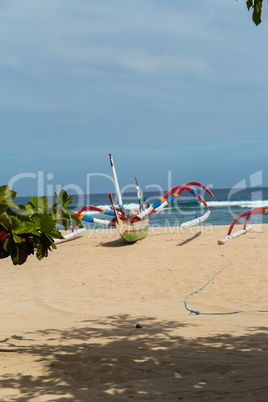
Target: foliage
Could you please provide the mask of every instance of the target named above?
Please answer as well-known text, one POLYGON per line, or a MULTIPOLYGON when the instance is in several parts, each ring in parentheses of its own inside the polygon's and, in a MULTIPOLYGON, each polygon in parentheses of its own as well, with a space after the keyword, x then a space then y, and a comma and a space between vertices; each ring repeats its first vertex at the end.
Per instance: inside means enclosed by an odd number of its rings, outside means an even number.
POLYGON ((263 0, 247 0, 246 3, 248 10, 252 9, 252 19, 256 26, 257 26, 261 23, 262 5, 263 0))
POLYGON ((0 186, 0 258, 5 258, 10 256, 14 265, 20 265, 24 263, 30 254, 36 253, 36 257, 40 260, 48 255, 48 250, 57 249, 53 239, 63 239, 60 231, 56 229, 56 224, 63 226, 65 230, 69 230, 71 223, 71 219, 75 222, 77 226, 82 227, 81 221, 72 210, 67 207, 72 203, 73 196, 69 197, 64 189, 59 194, 55 194, 57 202, 50 206, 47 197, 32 197, 30 202, 25 205, 18 205, 12 200, 16 197, 16 192, 9 189, 9 185, 0 186))

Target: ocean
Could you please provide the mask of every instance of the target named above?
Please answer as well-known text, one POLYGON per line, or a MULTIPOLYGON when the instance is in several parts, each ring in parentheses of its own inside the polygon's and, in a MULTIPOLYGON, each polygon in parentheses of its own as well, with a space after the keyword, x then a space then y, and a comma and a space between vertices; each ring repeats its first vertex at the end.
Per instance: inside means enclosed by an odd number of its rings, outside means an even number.
MULTIPOLYGON (((234 218, 239 214, 256 207, 268 207, 268 188, 258 188, 240 189, 236 188, 228 189, 210 189, 216 198, 213 200, 210 195, 203 190, 198 192, 204 198, 211 212, 209 218, 201 225, 230 225, 234 218)), ((162 210, 150 217, 150 227, 172 227, 179 226, 184 222, 194 219, 196 216, 201 216, 206 212, 206 208, 200 202, 196 202, 194 196, 185 190, 174 202, 169 204, 162 210)), ((108 194, 78 195, 74 196, 74 202, 70 207, 76 211, 81 207, 87 205, 91 205, 106 209, 110 209, 110 202, 108 194)), ((136 193, 127 193, 123 195, 123 203, 126 208, 139 210, 139 205, 136 193)), ((165 194, 153 192, 144 193, 144 197, 148 197, 146 201, 151 204, 157 199, 165 194)), ((258 215, 253 215, 250 219, 249 223, 268 223, 268 216, 258 215)), ((89 229, 96 229, 104 226, 94 223, 83 222, 84 226, 89 229)), ((107 216, 93 211, 87 213, 95 218, 104 219, 110 219, 107 216)), ((14 202, 25 204, 31 197, 17 197, 14 202)), ((114 194, 114 203, 118 204, 117 196, 114 194)), ((243 218, 240 223, 243 224, 243 218)))

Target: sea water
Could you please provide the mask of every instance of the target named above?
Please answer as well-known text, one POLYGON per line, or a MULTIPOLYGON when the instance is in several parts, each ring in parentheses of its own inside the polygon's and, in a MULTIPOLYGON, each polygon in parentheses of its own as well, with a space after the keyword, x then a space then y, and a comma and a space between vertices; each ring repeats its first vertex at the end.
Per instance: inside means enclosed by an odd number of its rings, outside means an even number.
MULTIPOLYGON (((204 198, 211 212, 210 217, 201 225, 230 225, 234 218, 241 213, 256 207, 268 207, 268 188, 258 188, 240 189, 234 188, 232 189, 211 189, 215 197, 215 201, 205 190, 199 191, 200 195, 204 198)), ((160 211, 149 218, 150 222, 150 227, 172 227, 179 226, 184 222, 191 220, 204 214, 207 210, 200 201, 187 191, 184 191, 175 201, 169 204, 160 211)), ((75 211, 84 206, 89 205, 95 206, 104 209, 110 209, 111 207, 108 194, 92 194, 88 195, 75 195, 73 204, 69 206, 75 211)), ((123 204, 125 208, 139 210, 140 206, 136 193, 127 193, 123 195, 123 204)), ((148 197, 145 201, 150 205, 160 197, 165 195, 155 192, 144 193, 144 197, 148 197)), ((258 215, 253 215, 250 219, 250 223, 268 223, 268 216, 258 215)), ((106 220, 110 218, 106 215, 91 211, 86 212, 93 217, 106 220)), ((103 227, 102 225, 83 222, 85 228, 91 229, 103 227)), ((20 197, 14 200, 17 204, 21 203, 25 204, 31 197, 20 197)), ((114 194, 114 203, 119 204, 116 196, 114 194)), ((243 224, 243 218, 240 223, 243 224)))

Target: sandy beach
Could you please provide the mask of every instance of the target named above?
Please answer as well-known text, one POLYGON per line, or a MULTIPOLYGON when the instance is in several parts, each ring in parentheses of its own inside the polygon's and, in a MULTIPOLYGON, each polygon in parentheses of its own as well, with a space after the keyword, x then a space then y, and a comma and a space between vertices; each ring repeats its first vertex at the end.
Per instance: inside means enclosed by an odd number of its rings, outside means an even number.
POLYGON ((268 224, 220 246, 216 241, 226 235, 228 226, 205 226, 192 229, 160 228, 151 230, 147 238, 134 244, 127 244, 119 238, 116 231, 86 231, 77 239, 58 245, 56 250, 40 262, 32 255, 24 266, 13 266, 9 258, 0 262, 1 287, 0 372, 1 379, 0 400, 5 401, 132 401, 266 401, 268 392, 268 312, 247 312, 225 315, 207 315, 202 313, 228 313, 243 310, 268 310, 267 265, 268 224), (227 267, 202 290, 187 298, 187 307, 202 314, 190 313, 185 307, 185 297, 203 287, 223 267, 227 267))

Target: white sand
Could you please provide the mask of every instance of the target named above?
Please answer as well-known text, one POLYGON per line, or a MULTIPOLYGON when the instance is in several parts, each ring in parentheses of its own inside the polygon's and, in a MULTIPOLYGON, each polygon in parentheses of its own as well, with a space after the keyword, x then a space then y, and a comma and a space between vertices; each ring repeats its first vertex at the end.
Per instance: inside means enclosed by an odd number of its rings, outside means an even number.
POLYGON ((9 259, 0 260, 1 289, 0 370, 1 381, 0 401, 127 401, 179 401, 266 401, 268 393, 268 313, 245 312, 233 315, 195 315, 185 309, 184 300, 187 295, 199 289, 231 260, 231 264, 203 290, 186 299, 190 309, 208 313, 255 309, 268 311, 267 277, 268 224, 221 246, 216 241, 226 235, 228 226, 207 226, 190 230, 158 229, 151 231, 146 239, 129 245, 119 238, 115 231, 86 231, 80 238, 62 244, 45 259, 40 262, 32 255, 22 267, 15 267, 9 259))

